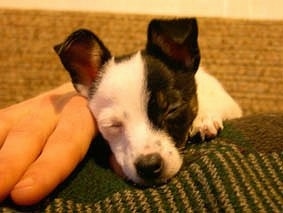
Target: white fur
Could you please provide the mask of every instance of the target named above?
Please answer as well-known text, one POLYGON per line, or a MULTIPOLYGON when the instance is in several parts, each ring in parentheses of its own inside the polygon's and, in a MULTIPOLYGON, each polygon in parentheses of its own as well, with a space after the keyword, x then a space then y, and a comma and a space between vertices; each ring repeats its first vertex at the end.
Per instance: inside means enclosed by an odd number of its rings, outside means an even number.
POLYGON ((212 76, 206 72, 200 67, 195 76, 197 87, 198 109, 197 116, 194 121, 192 127, 190 131, 190 135, 193 136, 199 132, 202 138, 208 137, 212 138, 216 136, 219 129, 223 129, 223 121, 228 119, 237 118, 242 116, 242 112, 239 106, 225 90, 217 79, 212 76))
POLYGON ((109 61, 104 68, 105 69, 100 83, 95 94, 90 101, 89 105, 97 121, 99 130, 108 142, 114 155, 118 163, 121 167, 124 173, 128 178, 137 183, 143 183, 143 181, 137 174, 134 163, 139 156, 156 152, 160 154, 164 161, 164 169, 160 179, 164 181, 170 178, 178 172, 182 163, 182 159, 171 138, 165 131, 160 131, 153 128, 150 123, 147 116, 147 104, 149 95, 146 89, 146 73, 140 51, 128 60, 118 63, 113 60, 109 61))

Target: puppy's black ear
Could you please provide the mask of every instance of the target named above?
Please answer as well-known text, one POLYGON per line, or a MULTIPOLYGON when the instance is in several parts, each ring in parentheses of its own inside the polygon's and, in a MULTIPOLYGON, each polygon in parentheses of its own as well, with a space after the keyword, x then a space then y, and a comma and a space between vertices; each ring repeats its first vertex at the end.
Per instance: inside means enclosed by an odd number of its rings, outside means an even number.
POLYGON ((200 54, 198 46, 198 31, 197 22, 195 18, 186 19, 162 20, 152 20, 148 27, 148 38, 147 42, 146 51, 150 54, 158 58, 168 65, 175 69, 180 70, 186 70, 194 72, 197 71, 200 61, 200 54))
POLYGON ((78 92, 87 97, 88 90, 91 84, 96 77, 98 72, 101 67, 111 56, 110 52, 108 50, 95 34, 88 30, 84 29, 81 29, 74 32, 62 43, 55 46, 54 49, 60 58, 63 65, 70 75, 74 86, 78 92))

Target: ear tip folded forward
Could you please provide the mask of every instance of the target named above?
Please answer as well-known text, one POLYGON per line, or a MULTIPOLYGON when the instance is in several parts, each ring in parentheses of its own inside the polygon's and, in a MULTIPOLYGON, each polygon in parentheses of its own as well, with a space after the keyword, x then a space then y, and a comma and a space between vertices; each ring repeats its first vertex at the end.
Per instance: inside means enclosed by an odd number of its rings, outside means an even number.
POLYGON ((54 51, 58 54, 56 55, 60 55, 62 44, 61 42, 60 44, 54 45, 53 47, 54 51))
POLYGON ((98 43, 102 43, 96 35, 91 31, 87 29, 82 28, 75 31, 68 36, 63 43, 58 44, 53 47, 53 48, 58 55, 60 56, 63 52, 67 51, 69 47, 70 47, 75 43, 83 43, 87 44, 91 46, 91 42, 93 42, 93 40, 97 41, 98 43))
POLYGON ((91 84, 96 77, 99 70, 103 65, 111 56, 111 54, 98 37, 91 31, 87 29, 80 29, 75 31, 68 36, 63 43, 58 44, 53 47, 55 51, 59 57, 62 63, 65 68, 69 73, 73 83, 76 89, 80 92, 84 91, 89 88, 91 84), (87 89, 78 89, 83 87, 87 89), (78 85, 83 85, 79 87, 78 85))

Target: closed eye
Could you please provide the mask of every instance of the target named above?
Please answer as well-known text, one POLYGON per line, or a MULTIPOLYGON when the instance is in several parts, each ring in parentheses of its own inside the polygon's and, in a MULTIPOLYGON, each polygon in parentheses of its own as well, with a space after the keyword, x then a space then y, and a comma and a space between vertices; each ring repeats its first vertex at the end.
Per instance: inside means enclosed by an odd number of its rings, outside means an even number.
POLYGON ((112 135, 116 135, 122 132, 123 128, 123 122, 119 121, 121 120, 116 120, 115 119, 111 120, 105 121, 101 123, 101 128, 102 134, 105 133, 108 135, 108 134, 112 135))
POLYGON ((108 127, 113 128, 120 128, 124 125, 122 124, 124 123, 117 121, 110 123, 108 127))
POLYGON ((182 108, 183 104, 178 103, 174 103, 174 104, 169 105, 166 112, 166 118, 168 119, 172 119, 177 116, 178 112, 176 115, 176 112, 180 111, 178 110, 182 108))
POLYGON ((169 107, 166 113, 168 115, 169 115, 176 112, 178 110, 179 106, 177 105, 178 106, 169 107))

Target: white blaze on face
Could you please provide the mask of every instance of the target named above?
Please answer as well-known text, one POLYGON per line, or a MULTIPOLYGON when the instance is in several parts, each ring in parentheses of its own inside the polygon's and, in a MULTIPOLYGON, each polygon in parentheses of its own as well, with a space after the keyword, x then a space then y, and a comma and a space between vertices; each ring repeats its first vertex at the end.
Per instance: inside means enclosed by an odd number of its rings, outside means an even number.
POLYGON ((181 157, 174 145, 174 143, 169 135, 164 131, 155 129, 151 124, 147 115, 147 105, 150 93, 147 89, 146 80, 147 82, 147 74, 141 53, 138 53, 123 61, 116 63, 113 58, 104 66, 103 75, 96 91, 89 103, 91 109, 97 121, 99 129, 103 136, 108 142, 115 157, 118 163, 121 167, 125 175, 131 180, 137 183, 143 183, 143 181, 137 174, 134 163, 139 156, 158 152, 164 161, 164 167, 160 178, 164 181, 170 178, 178 172, 182 163, 181 157))

